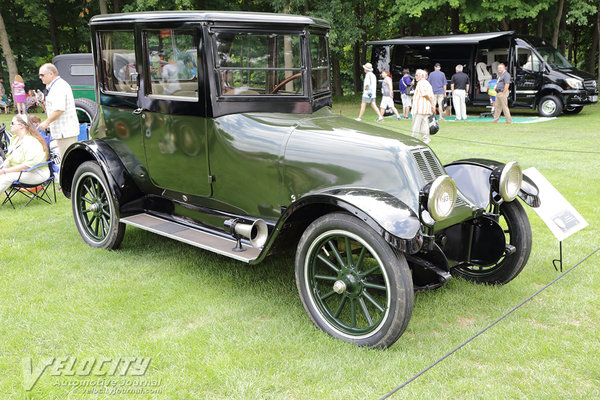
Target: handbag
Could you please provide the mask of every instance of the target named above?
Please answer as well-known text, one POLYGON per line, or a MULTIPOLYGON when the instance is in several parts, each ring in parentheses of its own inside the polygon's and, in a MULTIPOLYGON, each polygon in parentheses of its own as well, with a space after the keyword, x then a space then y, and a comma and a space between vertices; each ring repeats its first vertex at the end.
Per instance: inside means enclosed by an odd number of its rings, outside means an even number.
POLYGON ((416 86, 414 82, 406 89, 406 94, 409 96, 413 96, 415 92, 416 88, 416 86))
POLYGON ((431 135, 435 135, 439 130, 439 125, 437 120, 435 117, 435 115, 431 115, 428 117, 429 123, 429 134, 431 135))

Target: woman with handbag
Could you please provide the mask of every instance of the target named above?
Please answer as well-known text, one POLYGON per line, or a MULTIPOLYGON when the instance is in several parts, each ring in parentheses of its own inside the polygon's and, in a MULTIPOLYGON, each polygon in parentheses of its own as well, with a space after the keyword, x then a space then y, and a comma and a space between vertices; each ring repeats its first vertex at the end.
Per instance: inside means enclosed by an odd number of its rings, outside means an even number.
POLYGON ((383 118, 375 102, 376 98, 377 80, 373 72, 373 68, 371 63, 367 63, 363 65, 365 76, 363 86, 363 90, 361 107, 358 118, 355 119, 360 122, 366 109, 366 105, 369 103, 376 113, 378 117, 376 121, 378 122, 382 122, 383 118))

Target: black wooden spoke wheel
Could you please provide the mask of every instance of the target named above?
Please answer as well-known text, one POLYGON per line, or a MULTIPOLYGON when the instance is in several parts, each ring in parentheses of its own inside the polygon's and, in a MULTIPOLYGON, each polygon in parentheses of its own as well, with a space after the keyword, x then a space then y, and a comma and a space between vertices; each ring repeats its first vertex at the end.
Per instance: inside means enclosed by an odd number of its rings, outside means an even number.
POLYGON ((109 186, 103 172, 97 163, 88 160, 79 166, 73 178, 72 191, 72 209, 77 228, 84 241, 91 246, 108 249, 117 249, 123 238, 125 231, 125 225, 119 222, 118 210, 112 195, 109 190, 109 186))

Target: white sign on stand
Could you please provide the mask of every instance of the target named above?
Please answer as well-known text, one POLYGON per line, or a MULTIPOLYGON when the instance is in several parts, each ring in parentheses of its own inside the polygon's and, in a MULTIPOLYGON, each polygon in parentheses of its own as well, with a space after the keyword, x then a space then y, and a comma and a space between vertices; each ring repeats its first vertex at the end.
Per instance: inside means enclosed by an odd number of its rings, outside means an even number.
POLYGON ((560 193, 537 169, 532 167, 524 171, 524 174, 536 184, 539 190, 540 206, 533 209, 546 224, 557 239, 561 242, 568 237, 589 225, 575 209, 560 193))

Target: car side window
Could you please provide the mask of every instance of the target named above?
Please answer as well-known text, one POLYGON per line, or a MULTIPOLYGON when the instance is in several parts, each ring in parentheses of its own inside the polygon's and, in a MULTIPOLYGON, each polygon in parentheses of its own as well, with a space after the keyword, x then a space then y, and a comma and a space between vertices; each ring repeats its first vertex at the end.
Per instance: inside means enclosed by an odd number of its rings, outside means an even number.
POLYGON ((219 84, 220 96, 285 95, 303 95, 302 72, 302 64, 299 34, 284 34, 246 33, 224 31, 215 33, 216 47, 216 64, 219 84))
POLYGON ((112 31, 110 32, 100 32, 100 45, 102 57, 102 78, 101 86, 104 91, 124 93, 127 94, 137 94, 138 86, 138 75, 136 69, 135 44, 133 31, 112 31))
POLYGON ((323 34, 319 34, 311 32, 309 41, 311 58, 311 75, 313 88, 313 92, 316 93, 330 90, 329 77, 329 64, 327 43, 328 43, 327 37, 323 34))
POLYGON ((518 60, 518 64, 523 70, 535 72, 541 72, 541 63, 538 57, 534 54, 528 49, 522 48, 518 48, 517 54, 518 60))
POLYGON ((147 59, 148 61, 146 75, 149 79, 148 95, 180 97, 188 99, 198 99, 198 36, 195 30, 183 30, 164 29, 145 32, 147 59))

